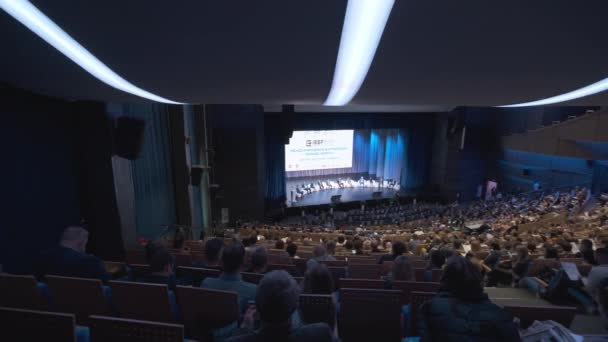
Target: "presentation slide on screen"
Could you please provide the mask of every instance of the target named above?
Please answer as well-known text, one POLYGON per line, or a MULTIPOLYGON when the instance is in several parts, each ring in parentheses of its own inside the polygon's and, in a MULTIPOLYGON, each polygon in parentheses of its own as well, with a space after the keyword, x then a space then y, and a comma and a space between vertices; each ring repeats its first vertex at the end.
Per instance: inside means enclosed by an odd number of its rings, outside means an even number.
POLYGON ((348 168, 352 167, 353 152, 353 130, 327 130, 323 131, 294 131, 288 145, 285 146, 285 171, 298 171, 328 169, 339 168, 348 168))

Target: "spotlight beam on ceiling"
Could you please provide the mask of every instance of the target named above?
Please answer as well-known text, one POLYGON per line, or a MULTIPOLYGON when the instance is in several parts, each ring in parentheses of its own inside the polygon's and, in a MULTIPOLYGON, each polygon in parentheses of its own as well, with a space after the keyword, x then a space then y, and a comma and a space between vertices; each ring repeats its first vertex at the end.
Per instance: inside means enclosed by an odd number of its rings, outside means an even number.
POLYGON ((0 0, 0 7, 10 15, 29 29, 92 75, 101 81, 115 88, 137 96, 159 102, 174 104, 180 103, 159 96, 137 87, 120 76, 112 70, 87 50, 31 3, 26 0, 0 0))
POLYGON ((579 98, 591 95, 608 90, 608 78, 605 79, 576 90, 559 95, 551 97, 530 102, 509 105, 499 106, 504 108, 535 106, 553 104, 568 101, 579 98))
POLYGON ((395 0, 349 0, 347 6, 332 86, 324 105, 329 106, 342 106, 348 104, 358 92, 369 70, 395 0))

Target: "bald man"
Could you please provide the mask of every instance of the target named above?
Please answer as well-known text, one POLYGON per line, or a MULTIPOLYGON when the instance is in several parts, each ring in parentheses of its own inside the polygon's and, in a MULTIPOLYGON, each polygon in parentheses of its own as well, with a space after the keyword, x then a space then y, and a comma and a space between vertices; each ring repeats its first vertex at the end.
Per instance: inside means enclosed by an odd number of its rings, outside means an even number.
POLYGON ((86 254, 85 251, 88 240, 88 233, 83 227, 73 226, 65 229, 62 234, 59 245, 41 253, 40 259, 36 268, 36 273, 39 278, 47 274, 73 277, 92 278, 99 279, 105 282, 109 280, 109 276, 105 270, 102 260, 92 255, 86 254))

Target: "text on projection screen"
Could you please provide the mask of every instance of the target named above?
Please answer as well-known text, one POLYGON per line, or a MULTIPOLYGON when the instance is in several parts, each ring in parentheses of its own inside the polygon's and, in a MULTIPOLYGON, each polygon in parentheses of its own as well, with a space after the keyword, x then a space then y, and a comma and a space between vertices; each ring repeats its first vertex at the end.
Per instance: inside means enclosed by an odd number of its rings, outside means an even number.
POLYGON ((288 145, 285 145, 285 171, 295 171, 318 170, 340 168, 348 168, 352 167, 353 152, 353 130, 327 130, 323 131, 294 131, 288 145))

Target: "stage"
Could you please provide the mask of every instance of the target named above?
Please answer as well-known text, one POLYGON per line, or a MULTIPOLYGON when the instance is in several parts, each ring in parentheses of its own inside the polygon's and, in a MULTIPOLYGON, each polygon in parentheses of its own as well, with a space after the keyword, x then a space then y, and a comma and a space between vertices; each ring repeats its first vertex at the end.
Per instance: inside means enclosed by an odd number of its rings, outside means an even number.
POLYGON ((397 192, 397 190, 389 188, 372 188, 357 187, 353 188, 343 188, 323 190, 303 195, 298 201, 290 202, 290 207, 298 207, 311 206, 331 203, 331 197, 337 195, 341 195, 341 203, 363 201, 375 199, 382 199, 393 198, 397 192), (373 198, 373 192, 381 192, 381 196, 377 198, 373 198))

